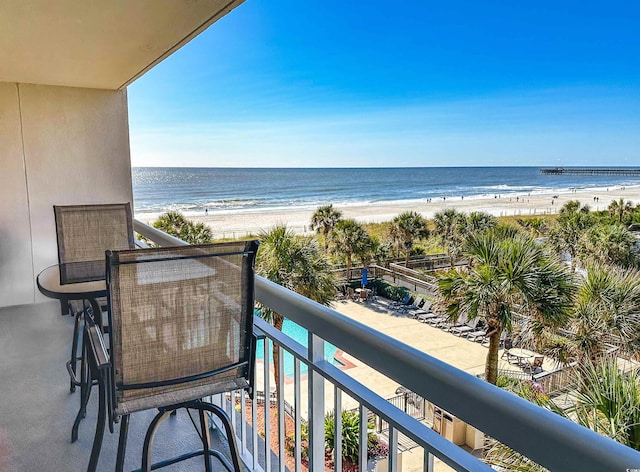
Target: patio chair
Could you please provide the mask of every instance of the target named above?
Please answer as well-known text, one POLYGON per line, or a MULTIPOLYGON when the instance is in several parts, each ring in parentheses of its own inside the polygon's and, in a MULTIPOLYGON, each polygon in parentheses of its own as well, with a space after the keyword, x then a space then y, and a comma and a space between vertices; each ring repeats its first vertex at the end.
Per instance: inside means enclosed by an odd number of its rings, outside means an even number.
POLYGON ((508 361, 507 362, 511 363, 511 360, 515 358, 509 354, 509 349, 514 348, 513 343, 511 339, 507 337, 504 341, 504 348, 503 352, 501 356, 501 359, 505 359, 508 361))
POLYGON ((526 364, 526 367, 525 365, 526 370, 532 374, 537 374, 542 372, 543 370, 542 366, 544 361, 544 356, 535 356, 532 362, 526 364))
MULTIPOLYGON (((59 264, 90 261, 104 261, 105 251, 109 249, 116 250, 135 249, 132 224, 131 203, 115 204, 81 205, 54 206, 58 254, 59 264)), ((61 304, 62 315, 70 313, 75 317, 70 360, 66 363, 71 379, 70 389, 72 393, 80 383, 76 378, 78 355, 78 338, 81 315, 89 306, 85 301, 63 300, 61 304)), ((76 267, 61 265, 60 274, 62 284, 92 281, 104 279, 103 263, 92 267, 83 266, 84 272, 76 267)), ((103 299, 101 306, 106 308, 106 303, 103 299)))
MULTIPOLYGON (((223 409, 206 401, 207 396, 246 389, 252 397, 255 356, 255 337, 253 333, 254 289, 254 264, 258 241, 241 242, 127 251, 107 251, 108 316, 111 327, 109 372, 99 384, 107 390, 106 403, 100 405, 101 410, 107 409, 110 431, 117 420, 121 422, 116 471, 123 470, 130 416, 139 411, 154 409, 160 410, 148 428, 144 444, 141 470, 145 472, 201 455, 204 459, 206 470, 211 471, 211 457, 216 457, 228 471, 242 472, 242 468, 232 424, 223 409), (171 414, 181 408, 198 411, 202 449, 153 464, 151 460, 152 442, 161 423, 171 414), (211 449, 207 412, 217 416, 224 426, 231 455, 232 464, 219 452, 211 449)), ((95 440, 90 463, 96 463, 100 452, 100 441, 95 440)), ((91 351, 100 351, 100 344, 91 340, 91 351)))

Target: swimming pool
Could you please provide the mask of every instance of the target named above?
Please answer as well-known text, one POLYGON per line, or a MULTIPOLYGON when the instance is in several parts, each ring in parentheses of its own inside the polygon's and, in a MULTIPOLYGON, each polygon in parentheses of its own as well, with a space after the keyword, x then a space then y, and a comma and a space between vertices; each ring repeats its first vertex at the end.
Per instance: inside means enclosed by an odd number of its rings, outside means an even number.
MULTIPOLYGON (((283 326, 282 332, 300 344, 306 347, 308 346, 308 333, 306 329, 285 318, 283 326)), ((294 360, 293 356, 285 351, 283 360, 284 368, 284 373, 286 377, 294 378, 294 360)), ((325 341, 325 358, 335 365, 342 365, 339 361, 334 358, 337 351, 337 347, 325 341)), ((256 358, 263 361, 264 356, 263 341, 258 340, 256 358)), ((301 373, 304 374, 307 372, 307 366, 301 362, 301 373)), ((271 353, 272 344, 269 340, 269 348, 271 353)))

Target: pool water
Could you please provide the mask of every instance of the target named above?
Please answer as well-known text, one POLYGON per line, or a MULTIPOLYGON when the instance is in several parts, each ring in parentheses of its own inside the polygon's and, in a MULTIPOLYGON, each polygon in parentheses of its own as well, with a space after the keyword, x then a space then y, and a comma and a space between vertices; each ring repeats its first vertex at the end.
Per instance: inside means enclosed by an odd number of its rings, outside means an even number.
MULTIPOLYGON (((283 333, 305 347, 308 347, 308 333, 306 329, 285 318, 282 330, 283 333)), ((285 351, 283 360, 285 377, 294 378, 294 356, 285 351)), ((325 359, 336 365, 342 365, 339 361, 334 358, 337 351, 337 347, 329 343, 325 342, 325 359)), ((264 357, 263 340, 258 340, 256 358, 261 361, 264 357)), ((307 366, 301 362, 300 367, 301 374, 307 373, 307 366)), ((272 346, 272 342, 269 340, 269 354, 271 359, 272 346)))

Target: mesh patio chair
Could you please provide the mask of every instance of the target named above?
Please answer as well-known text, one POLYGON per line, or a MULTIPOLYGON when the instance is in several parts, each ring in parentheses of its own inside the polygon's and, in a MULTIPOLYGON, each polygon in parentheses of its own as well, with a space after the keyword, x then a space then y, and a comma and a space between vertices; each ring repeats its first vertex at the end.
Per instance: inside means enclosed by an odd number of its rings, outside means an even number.
MULTIPOLYGON (((54 206, 58 253, 58 260, 60 264, 91 261, 104 261, 105 251, 109 249, 115 250, 134 249, 132 216, 130 203, 116 204, 54 206)), ((81 316, 88 304, 84 301, 72 300, 61 300, 62 314, 72 313, 75 318, 70 360, 67 365, 71 378, 71 392, 79 383, 76 379, 79 324, 81 316)), ((77 266, 61 264, 60 271, 61 284, 85 282, 104 279, 104 264, 77 266)))
MULTIPOLYGON (((224 410, 204 400, 211 395, 245 389, 252 395, 252 383, 255 358, 255 338, 253 334, 254 294, 254 264, 258 241, 206 245, 107 252, 107 275, 110 333, 110 368, 100 387, 107 389, 106 404, 99 407, 107 410, 110 430, 117 421, 121 422, 116 471, 123 470, 130 414, 143 410, 159 409, 146 434, 142 458, 142 471, 148 471, 200 455, 204 456, 205 470, 211 471, 211 457, 217 457, 228 470, 242 471, 241 464, 231 423, 224 410), (199 411, 202 450, 152 464, 151 459, 152 441, 162 421, 179 408, 199 411), (231 465, 221 453, 210 449, 207 412, 216 415, 224 425, 231 453, 231 465)), ((100 450, 100 441, 95 441, 91 463, 96 463, 100 450)))
POLYGON ((510 356, 509 350, 514 347, 514 346, 513 342, 511 338, 506 338, 504 341, 503 352, 501 356, 501 359, 506 359, 510 364, 513 359, 518 359, 511 355, 510 356))

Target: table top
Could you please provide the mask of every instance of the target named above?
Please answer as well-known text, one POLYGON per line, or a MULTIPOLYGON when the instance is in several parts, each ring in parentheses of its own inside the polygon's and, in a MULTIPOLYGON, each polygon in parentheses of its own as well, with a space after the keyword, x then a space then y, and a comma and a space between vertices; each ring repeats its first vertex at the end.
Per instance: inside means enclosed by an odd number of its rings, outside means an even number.
POLYGON ((105 268, 105 260, 93 261, 58 264, 50 266, 43 270, 37 277, 37 286, 41 293, 50 298, 71 300, 76 299, 85 299, 98 298, 106 296, 105 268))
POLYGON ((540 356, 540 355, 532 351, 526 349, 520 348, 512 348, 508 350, 508 354, 521 358, 528 358, 540 356))

